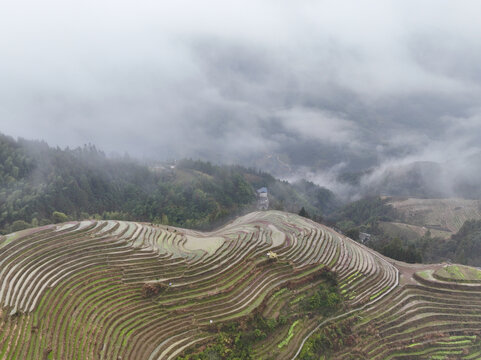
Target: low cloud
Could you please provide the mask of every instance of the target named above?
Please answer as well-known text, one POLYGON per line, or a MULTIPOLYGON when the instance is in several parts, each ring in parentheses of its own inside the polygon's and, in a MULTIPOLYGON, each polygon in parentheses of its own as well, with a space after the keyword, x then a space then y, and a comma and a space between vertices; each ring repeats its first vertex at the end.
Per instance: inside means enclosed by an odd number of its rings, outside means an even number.
MULTIPOLYGON (((385 170, 420 161, 435 161, 466 175, 473 171, 472 156, 477 153, 481 128, 481 47, 479 43, 481 32, 476 16, 479 5, 477 1, 465 1, 461 4, 445 1, 364 1, 308 1, 213 1, 207 6, 198 2, 183 0, 168 4, 144 0, 134 3, 128 1, 38 2, 22 0, 3 4, 0 14, 0 47, 5 50, 0 61, 0 131, 9 135, 44 139, 53 145, 72 146, 93 143, 108 152, 127 153, 140 158, 163 159, 198 157, 218 162, 240 162, 247 165, 260 164, 258 159, 283 158, 281 166, 273 165, 268 169, 285 178, 305 175, 350 196, 354 193, 336 180, 339 174, 372 169, 362 182, 374 184, 385 170)), ((456 193, 456 183, 447 185, 456 193)))
POLYGON ((344 119, 342 114, 335 114, 320 110, 301 108, 292 108, 292 109, 280 111, 275 114, 280 119, 281 123, 286 130, 293 132, 304 138, 315 140, 322 143, 337 144, 352 147, 358 144, 358 135, 360 130, 355 123, 344 119))

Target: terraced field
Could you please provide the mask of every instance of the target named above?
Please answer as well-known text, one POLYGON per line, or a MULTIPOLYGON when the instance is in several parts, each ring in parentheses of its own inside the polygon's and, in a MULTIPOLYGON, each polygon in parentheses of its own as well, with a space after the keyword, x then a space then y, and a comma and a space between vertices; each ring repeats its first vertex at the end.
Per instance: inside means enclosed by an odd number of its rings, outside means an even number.
POLYGON ((380 227, 384 233, 393 238, 398 238, 412 240, 417 240, 424 236, 427 233, 428 229, 432 237, 437 237, 443 239, 449 239, 454 233, 450 231, 443 230, 439 230, 435 228, 428 228, 424 226, 420 226, 407 224, 398 222, 379 222, 380 227))
POLYGON ((27 230, 0 238, 0 359, 175 359, 187 351, 195 351, 213 340, 221 327, 231 323, 247 324, 254 314, 261 314, 267 319, 274 319, 289 309, 293 311, 272 336, 256 344, 252 349, 255 359, 290 359, 298 355, 312 335, 333 323, 350 322, 350 327, 363 336, 327 353, 328 357, 357 359, 412 358, 428 358, 433 354, 454 354, 462 349, 467 359, 477 357, 481 327, 481 291, 476 272, 462 269, 462 275, 451 269, 441 271, 441 265, 430 267, 415 267, 393 262, 326 227, 295 215, 276 211, 250 213, 209 234, 163 226, 119 221, 86 221, 53 225, 27 230), (344 304, 342 311, 331 315, 312 314, 300 316, 295 310, 312 288, 322 283, 326 271, 336 273, 344 304), (469 282, 460 283, 454 279, 445 279, 451 274, 469 277, 469 282))
POLYGON ((466 220, 481 219, 481 204, 479 200, 470 200, 453 198, 447 199, 421 199, 411 198, 403 199, 391 198, 389 204, 393 206, 403 217, 404 223, 419 227, 419 229, 412 229, 419 232, 421 237, 428 228, 437 235, 443 237, 448 237, 452 234, 458 232, 466 220))
POLYGON ((398 264, 403 273, 400 286, 387 297, 376 303, 368 306, 364 309, 351 315, 352 331, 359 335, 355 346, 347 347, 335 354, 335 359, 481 359, 481 271, 472 268, 449 265, 425 266, 415 266, 398 264), (458 282, 459 277, 464 277, 466 273, 468 278, 465 283, 458 282))

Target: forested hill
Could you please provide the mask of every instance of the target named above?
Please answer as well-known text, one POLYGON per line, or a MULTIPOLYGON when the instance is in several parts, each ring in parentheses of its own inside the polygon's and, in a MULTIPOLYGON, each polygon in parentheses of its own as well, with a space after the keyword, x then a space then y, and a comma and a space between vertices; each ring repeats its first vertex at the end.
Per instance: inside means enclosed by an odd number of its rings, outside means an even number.
POLYGON ((231 217, 255 208, 255 189, 262 186, 269 187, 271 208, 295 212, 304 207, 314 219, 334 210, 339 203, 331 192, 305 180, 294 184, 278 180, 266 173, 237 166, 216 166, 204 161, 182 160, 173 168, 148 166, 130 158, 109 158, 94 146, 90 145, 74 149, 51 148, 47 143, 39 141, 19 140, 0 134, 0 229, 4 233, 58 221, 93 218, 146 221, 195 228, 206 228, 217 225, 231 217))

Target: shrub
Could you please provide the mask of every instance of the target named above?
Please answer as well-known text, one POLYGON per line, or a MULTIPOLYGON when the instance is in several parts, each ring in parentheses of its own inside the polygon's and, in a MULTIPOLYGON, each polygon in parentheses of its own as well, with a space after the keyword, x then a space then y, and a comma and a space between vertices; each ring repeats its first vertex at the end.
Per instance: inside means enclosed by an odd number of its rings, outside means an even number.
POLYGON ((61 212, 55 211, 52 214, 52 221, 55 223, 60 223, 65 222, 69 220, 67 215, 61 212))
POLYGON ((150 282, 148 283, 144 283, 143 287, 142 288, 142 295, 145 299, 146 298, 152 297, 159 294, 165 291, 168 287, 166 284, 162 283, 154 283, 150 282))
POLYGON ((11 232, 15 232, 26 229, 30 227, 30 224, 22 220, 15 220, 11 226, 11 232))

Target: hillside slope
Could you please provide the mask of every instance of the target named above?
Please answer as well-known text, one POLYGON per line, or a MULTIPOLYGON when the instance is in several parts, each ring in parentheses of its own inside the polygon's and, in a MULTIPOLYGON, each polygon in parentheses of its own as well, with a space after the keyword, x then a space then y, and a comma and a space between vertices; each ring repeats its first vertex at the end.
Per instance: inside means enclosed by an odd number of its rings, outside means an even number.
POLYGON ((388 205, 390 205, 398 212, 402 222, 389 222, 391 229, 384 225, 384 229, 389 233, 394 233, 398 231, 400 235, 405 234, 409 237, 417 236, 422 237, 428 229, 433 236, 448 238, 459 231, 466 220, 477 220, 481 219, 481 202, 478 200, 472 200, 452 198, 450 199, 428 199, 406 198, 389 198, 388 205), (407 234, 410 230, 415 235, 407 234))
POLYGON ((226 222, 231 218, 255 209, 256 197, 255 190, 264 186, 268 187, 271 208, 293 212, 297 212, 303 207, 314 217, 318 218, 334 210, 339 204, 333 193, 310 182, 300 181, 293 184, 279 180, 264 172, 239 166, 217 165, 206 162, 183 159, 174 163, 152 166, 128 157, 109 157, 92 145, 74 149, 53 148, 44 142, 32 141, 21 139, 17 140, 0 134, 0 235, 28 228, 58 222, 53 213, 63 212, 65 220, 81 220, 86 218, 115 219, 161 223, 189 228, 208 229, 226 222))
MULTIPOLYGON (((260 341, 254 341, 244 358, 267 359, 290 359, 297 355, 302 359, 310 359, 310 353, 319 350, 314 341, 335 324, 339 326, 334 339, 323 353, 333 358, 360 359, 385 359, 402 350, 413 354, 448 347, 452 350, 467 349, 465 355, 478 351, 481 326, 481 287, 476 272, 449 269, 437 276, 442 266, 411 266, 393 262, 324 226, 292 214, 275 211, 249 213, 213 232, 205 233, 151 224, 117 221, 81 221, 26 230, 0 238, 0 359, 174 359, 188 351, 201 352, 227 328, 238 326, 241 330, 254 321, 272 324, 270 333, 258 332, 260 341), (331 312, 302 312, 298 304, 316 288, 331 280, 339 289, 344 305, 331 312), (456 274, 458 282, 449 280, 450 273, 456 274), (337 274, 337 281, 330 276, 331 270, 337 274), (463 276, 470 277, 463 282, 458 281, 463 276), (352 334, 366 333, 362 338, 352 334)), ((336 299, 332 292, 327 300, 336 299)))

